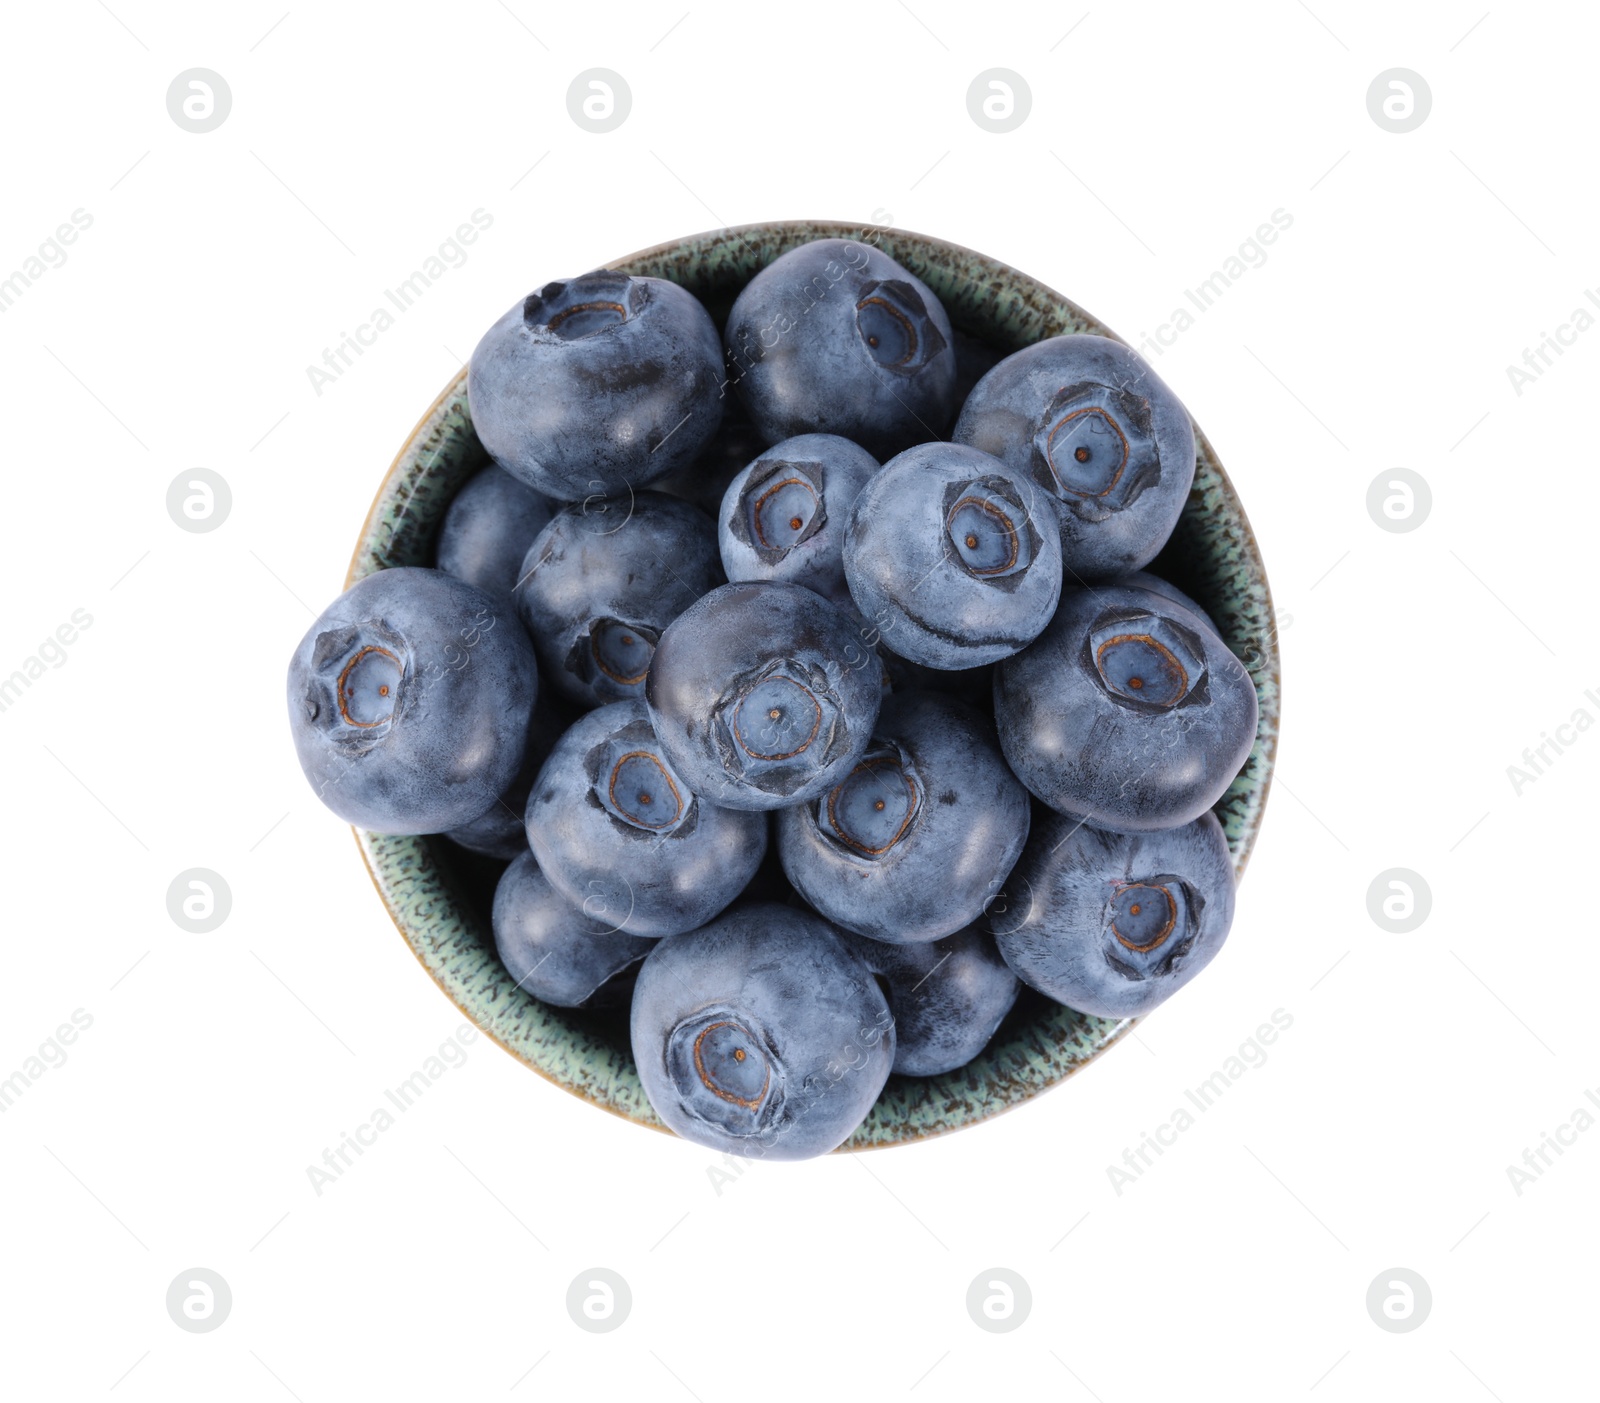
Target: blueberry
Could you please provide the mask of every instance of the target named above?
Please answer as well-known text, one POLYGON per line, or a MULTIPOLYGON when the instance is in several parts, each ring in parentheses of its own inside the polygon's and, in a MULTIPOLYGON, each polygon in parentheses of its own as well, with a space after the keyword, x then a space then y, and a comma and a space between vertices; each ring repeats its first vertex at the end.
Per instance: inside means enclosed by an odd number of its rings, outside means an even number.
POLYGON ((1023 850, 1030 824, 1029 795, 1007 767, 988 717, 954 698, 929 692, 892 695, 883 705, 868 750, 840 782, 817 799, 779 813, 776 840, 786 875, 799 893, 824 917, 859 934, 896 945, 925 942, 948 936, 975 920, 1002 885, 1023 850))
POLYGON ((753 278, 739 295, 728 318, 725 339, 731 374, 750 417, 770 444, 812 431, 839 435, 856 442, 880 460, 913 444, 940 437, 954 413, 956 368, 949 320, 937 297, 918 279, 881 250, 851 240, 828 239, 811 242, 782 255, 753 278))
POLYGON ((780 442, 761 454, 733 479, 719 506, 718 535, 722 562, 729 581, 778 580, 805 586, 847 609, 854 609, 845 582, 843 563, 844 535, 853 501, 879 466, 876 459, 856 444, 832 434, 805 434, 780 442))
POLYGON ((538 681, 533 650, 507 599, 490 595, 437 570, 403 567, 373 573, 350 588, 329 606, 305 634, 289 664, 287 692, 292 732, 302 769, 323 803, 344 820, 373 832, 408 834, 436 833, 478 818, 511 782, 521 762, 538 681))
POLYGON ((1215 956, 1228 935, 1234 908, 1233 869, 1222 826, 1209 811, 1190 823, 1158 832, 1124 835, 1090 827, 1060 814, 1040 822, 1007 887, 1014 900, 992 923, 1000 953, 1021 981, 1079 1012, 1114 1019, 1148 1013, 1197 975, 1215 956))
POLYGON ((1194 428, 1184 405, 1139 356, 1119 343, 1088 334, 1042 340, 1006 358, 980 381, 966 401, 952 437, 994 455, 1059 501, 1063 566, 1068 583, 1106 581, 1149 563, 1167 540, 1187 499, 1195 468, 1194 428))
POLYGON ((515 596, 519 614, 533 640, 544 678, 572 702, 589 707, 643 695, 644 679, 661 632, 678 614, 723 580, 713 523, 696 507, 658 492, 643 492, 631 497, 592 500, 562 508, 528 548, 515 596))
POLYGON ((632 1047, 645 1093, 662 1121, 680 1136, 704 1147, 750 1157, 795 1161, 828 1152, 843 1142, 865 1118, 887 1080, 896 1049, 889 1007, 864 962, 827 923, 807 911, 764 903, 739 906, 702 929, 662 940, 648 955, 637 977, 631 1012, 632 1047))
POLYGON ((444 835, 462 847, 481 855, 504 860, 514 859, 529 851, 525 826, 525 813, 532 786, 553 746, 574 719, 556 700, 550 688, 542 688, 529 718, 523 759, 515 776, 493 803, 478 817, 448 830, 444 835))
POLYGON ((720 805, 747 810, 775 809, 816 797, 842 780, 867 747, 884 688, 882 662, 858 637, 855 623, 842 611, 805 587, 775 582, 729 584, 708 593, 670 624, 660 639, 646 681, 646 703, 664 754, 693 790, 720 805))
POLYGON ((1048 623, 1062 588, 1060 545, 1055 508, 1033 483, 990 456, 962 445, 939 443, 911 448, 889 462, 872 477, 854 503, 844 548, 844 566, 850 592, 863 617, 881 629, 886 646, 904 658, 938 669, 964 669, 999 660, 1025 647, 1048 623))
POLYGON ((1194 820, 1222 797, 1251 751, 1257 728, 1257 698, 1252 680, 1205 617, 1169 585, 1144 581, 1065 591, 1055 618, 1034 645, 996 667, 995 714, 1002 747, 1012 768, 1033 793, 1056 810, 1113 831, 1136 832, 1172 827, 1194 820))
POLYGON ((557 743, 536 780, 526 811, 527 841, 543 873, 562 896, 592 917, 628 934, 654 938, 691 930, 725 909, 758 869, 767 848, 766 816, 715 807, 694 793, 658 745, 642 701, 615 702, 584 715, 557 743))
POLYGON ((1000 956, 992 937, 976 924, 939 940, 911 945, 886 944, 857 936, 849 938, 872 972, 887 984, 887 998, 895 1023, 894 1074, 929 1077, 952 1071, 970 1062, 986 1046, 1018 997, 1019 981, 1000 956))
POLYGON ((603 919, 595 919, 563 898, 551 885, 524 844, 524 851, 503 871, 494 894, 492 925, 498 956, 520 988, 542 1002, 563 1007, 610 1007, 626 1001, 629 973, 649 953, 655 941, 619 932, 603 919))
POLYGON ((564 500, 623 495, 693 461, 714 435, 721 418, 722 351, 713 322, 692 294, 670 282, 601 270, 563 282, 549 283, 509 310, 482 338, 472 355, 468 378, 469 409, 477 435, 497 463, 536 491, 564 500))
POLYGON ((491 463, 473 476, 460 488, 447 510, 440 529, 436 553, 437 568, 488 592, 510 595, 520 575, 522 561, 532 541, 549 521, 553 510, 550 501, 491 463))

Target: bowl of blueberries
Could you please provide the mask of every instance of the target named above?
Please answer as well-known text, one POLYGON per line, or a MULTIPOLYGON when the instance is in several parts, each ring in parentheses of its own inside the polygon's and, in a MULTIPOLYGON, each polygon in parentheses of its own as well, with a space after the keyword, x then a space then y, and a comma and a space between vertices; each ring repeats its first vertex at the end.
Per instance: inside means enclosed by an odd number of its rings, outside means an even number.
POLYGON ((1266 573, 1239 499, 1187 409, 1150 366, 1074 303, 999 261, 924 235, 835 223, 786 221, 691 236, 533 291, 497 320, 406 442, 372 504, 342 593, 312 625, 289 662, 287 707, 300 765, 322 802, 349 823, 394 924, 437 984, 481 1028, 532 1069, 599 1107, 718 1152, 782 1160, 907 1142, 987 1119, 1065 1080, 1203 970, 1222 948, 1269 787, 1278 723, 1278 659, 1266 573))

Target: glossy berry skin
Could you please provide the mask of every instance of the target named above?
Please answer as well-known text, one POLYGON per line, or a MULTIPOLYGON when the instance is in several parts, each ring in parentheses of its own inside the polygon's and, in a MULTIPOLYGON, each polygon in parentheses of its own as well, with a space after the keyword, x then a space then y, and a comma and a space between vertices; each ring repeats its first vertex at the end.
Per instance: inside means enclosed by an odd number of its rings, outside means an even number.
POLYGON ((644 681, 658 638, 671 620, 723 580, 713 522, 695 506, 661 493, 643 491, 630 498, 596 499, 563 507, 528 547, 515 597, 518 612, 535 645, 543 676, 569 701, 587 707, 643 696, 644 681))
POLYGON ((859 639, 856 624, 838 608, 803 586, 774 582, 728 584, 705 595, 669 625, 659 641, 646 682, 646 700, 657 737, 672 766, 694 791, 727 808, 751 810, 779 809, 818 796, 843 779, 867 747, 884 690, 881 662, 859 639))
POLYGON ((802 585, 848 609, 854 609, 844 578, 843 544, 853 502, 880 464, 864 448, 833 434, 805 434, 780 442, 758 456, 733 479, 719 506, 718 539, 723 566, 730 581, 775 580, 802 585))
POLYGON ((1000 953, 1021 981, 1079 1012, 1109 1018, 1135 1017, 1149 1012, 1196 976, 1217 954, 1229 933, 1235 906, 1232 861, 1220 822, 1209 811, 1189 824, 1155 833, 1116 835, 1056 814, 1040 823, 1009 883, 1007 910, 990 921, 1000 953))
POLYGON ((720 342, 710 316, 692 294, 670 282, 602 270, 548 284, 514 306, 491 327, 473 351, 468 374, 468 405, 478 438, 499 465, 537 491, 561 500, 579 501, 592 496, 623 496, 694 460, 716 432, 721 418, 723 366, 720 342))
POLYGON ((595 920, 561 896, 542 874, 532 854, 525 849, 504 871, 496 887, 492 911, 492 925, 498 956, 520 988, 544 1003, 562 1007, 610 1007, 626 1001, 628 973, 648 954, 656 942, 616 931, 605 919, 595 920))
POLYGON ((703 1147, 751 1158, 797 1161, 828 1152, 846 1140, 866 1116, 886 1082, 895 1054, 895 1035, 889 1007, 861 957, 824 920, 802 909, 757 902, 741 905, 705 927, 660 941, 639 970, 631 1011, 632 1047, 644 1090, 660 1118, 673 1132, 703 1147))
POLYGON ((552 517, 551 501, 491 463, 470 478, 455 495, 441 524, 436 553, 437 568, 483 590, 509 596, 517 582, 528 547, 552 517))
POLYGON ((422 834, 442 831, 479 817, 512 780, 523 758, 529 714, 536 700, 538 681, 533 651, 506 598, 490 595, 437 570, 407 567, 374 572, 347 590, 312 624, 289 663, 287 687, 290 724, 302 770, 324 804, 345 821, 377 833, 422 834))
POLYGON ((512 860, 529 851, 525 826, 525 813, 531 789, 546 758, 574 718, 556 700, 550 687, 543 687, 529 717, 524 755, 515 776, 493 803, 475 819, 447 830, 444 835, 460 846, 481 855, 502 860, 512 860))
POLYGON ((1252 680, 1201 612, 1179 601, 1184 597, 1163 582, 1161 589, 1122 584, 1065 591, 1057 614, 1040 638, 1022 653, 998 665, 995 675, 995 715, 1002 748, 1013 770, 1035 795, 1055 810, 1116 832, 1142 832, 1178 826, 1196 819, 1222 797, 1250 753, 1257 731, 1257 698, 1252 680))
POLYGON ((976 667, 1016 653, 1034 639, 1049 621, 1062 589, 1060 542, 1052 501, 1034 484, 990 456, 959 444, 937 443, 911 448, 883 466, 855 499, 845 543, 844 564, 849 590, 862 616, 881 630, 885 645, 905 659, 948 671, 976 667))
POLYGON ((991 936, 976 923, 940 940, 912 945, 891 945, 854 936, 848 938, 871 970, 888 984, 887 997, 895 1022, 894 1074, 916 1076, 940 1075, 966 1065, 984 1049, 1015 1002, 1020 986, 1016 977, 1002 959, 991 936))
POLYGON ((525 814, 528 842, 542 872, 559 894, 594 918, 630 935, 657 938, 690 930, 712 918, 737 897, 763 860, 768 838, 765 816, 718 808, 696 795, 661 752, 641 701, 616 702, 584 715, 557 743, 534 785, 525 814))
POLYGON ((1192 420, 1180 400, 1136 353, 1108 338, 1075 334, 1042 340, 1004 359, 979 382, 965 402, 952 438, 1000 458, 1059 502, 1064 573, 1068 584, 1109 580, 1150 563, 1170 535, 1187 498, 1196 467, 1192 420))
POLYGON ((840 782, 817 798, 778 814, 776 836, 784 872, 799 893, 824 917, 857 934, 892 944, 924 943, 952 934, 974 921, 1002 885, 1024 848, 1030 825, 1029 795, 1007 767, 988 717, 951 696, 916 692, 893 695, 884 702, 867 752, 840 782))
POLYGON ((955 410, 956 365, 949 319, 932 290, 881 250, 853 240, 821 239, 790 250, 758 273, 738 295, 728 319, 725 338, 729 372, 750 417, 769 444, 815 432, 843 435, 880 459, 943 434, 955 410))

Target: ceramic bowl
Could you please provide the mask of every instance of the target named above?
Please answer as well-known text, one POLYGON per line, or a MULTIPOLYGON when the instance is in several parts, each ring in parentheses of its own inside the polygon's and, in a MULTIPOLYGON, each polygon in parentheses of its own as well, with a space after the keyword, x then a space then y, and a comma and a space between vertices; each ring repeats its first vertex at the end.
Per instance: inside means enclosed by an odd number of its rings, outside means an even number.
MULTIPOLYGON (((517 988, 495 955, 488 910, 499 865, 477 860, 442 838, 356 834, 360 850, 397 929, 430 975, 464 1014, 519 1060, 559 1086, 640 1126, 663 1129, 643 1093, 628 1043, 625 1019, 548 1007, 517 988)), ((826 222, 784 221, 693 235, 618 260, 610 268, 679 282, 701 299, 721 327, 737 293, 762 266, 802 243, 828 236, 872 239, 941 297, 958 335, 964 390, 995 360, 1037 340, 1064 333, 1114 334, 1067 298, 1001 262, 947 242, 909 232, 826 222)), ((1279 662, 1267 576, 1242 505, 1206 437, 1196 429, 1198 460, 1194 486, 1171 541, 1151 568, 1198 600, 1251 673, 1259 696, 1259 729, 1251 756, 1216 808, 1241 875, 1260 826, 1272 771, 1279 718, 1279 662)), ((1064 1081, 1119 1041, 1136 1020, 1091 1018, 1025 991, 985 1052, 957 1071, 930 1079, 892 1076, 870 1115, 842 1149, 898 1145, 963 1127, 1003 1112, 1064 1081)), ((357 542, 347 584, 385 567, 432 564, 436 530, 454 493, 487 459, 469 421, 464 368, 421 418, 385 477, 357 542)), ((562 271, 530 269, 530 279, 562 271)))

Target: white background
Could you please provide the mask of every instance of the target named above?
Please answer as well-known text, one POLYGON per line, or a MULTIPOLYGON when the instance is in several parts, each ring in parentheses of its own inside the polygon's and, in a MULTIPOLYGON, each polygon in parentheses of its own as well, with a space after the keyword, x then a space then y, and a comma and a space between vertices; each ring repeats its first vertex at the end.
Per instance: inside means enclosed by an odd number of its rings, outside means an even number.
POLYGON ((2 277, 81 208, 93 225, 0 316, 7 436, 2 675, 82 608, 94 622, 0 718, 7 879, 0 1078, 82 1008, 93 1026, 0 1117, 2 1389, 13 1398, 300 1399, 530 1396, 975 1398, 1035 1388, 1062 1399, 1567 1397, 1589 1392, 1600 1133, 1585 1133, 1518 1195, 1506 1171, 1600 1087, 1592 793, 1600 736, 1587 731, 1518 795, 1505 770, 1600 690, 1593 621, 1596 331, 1517 395, 1505 370, 1598 287, 1593 11, 1576 5, 1282 3, 1041 8, 933 0, 804 7, 676 6, 503 5, 266 7, 78 1, 8 10, 2 277), (345 827, 315 804, 290 749, 280 680, 293 643, 340 586, 369 499, 409 429, 497 314, 535 285, 682 233, 778 217, 877 218, 984 250, 1056 286, 1136 342, 1279 208, 1293 225, 1155 364, 1208 432, 1251 513, 1279 603, 1287 698, 1278 776, 1229 947, 1205 977, 1079 1078, 998 1121, 928 1144, 798 1165, 756 1165, 717 1192, 707 1153, 595 1112, 484 1041, 320 1197, 305 1172, 462 1023, 393 932, 345 827), (305 371, 479 208, 493 225, 338 381, 316 394, 305 371), (1107 1173, 1279 1008, 1294 1022, 1257 1065, 1120 1196, 1107 1173), (626 1277, 633 1312, 614 1334, 584 1334, 565 1311, 568 1282, 595 1265, 626 1277), (180 1332, 164 1308, 169 1281, 199 1265, 228 1280, 233 1313, 214 1334, 180 1332), (166 887, 190 866, 223 874, 234 908, 213 934, 190 935, 167 916, 166 887), (180 532, 165 512, 168 483, 199 466, 227 479, 232 515, 210 535, 180 532), (626 77, 633 112, 612 134, 583 132, 566 112, 571 78, 597 65, 626 77), (1033 1313, 1011 1334, 979 1331, 964 1304, 973 1277, 1001 1266, 1027 1279, 1033 1313), (1369 1282, 1396 1266, 1427 1279, 1433 1313, 1414 1333, 1380 1331, 1364 1305, 1369 1282), (1434 106, 1420 129, 1396 136, 1368 117, 1367 85, 1397 65, 1424 75, 1434 106), (168 83, 195 65, 221 73, 234 96, 226 123, 197 136, 167 116, 168 83), (1015 69, 1033 90, 1029 119, 997 136, 968 116, 967 85, 986 67, 1015 69), (1365 509, 1369 482, 1399 466, 1427 479, 1432 515, 1410 534, 1381 531, 1365 509), (1426 923, 1397 936, 1368 917, 1367 886, 1393 866, 1421 873, 1434 897, 1426 923))

